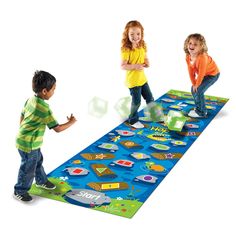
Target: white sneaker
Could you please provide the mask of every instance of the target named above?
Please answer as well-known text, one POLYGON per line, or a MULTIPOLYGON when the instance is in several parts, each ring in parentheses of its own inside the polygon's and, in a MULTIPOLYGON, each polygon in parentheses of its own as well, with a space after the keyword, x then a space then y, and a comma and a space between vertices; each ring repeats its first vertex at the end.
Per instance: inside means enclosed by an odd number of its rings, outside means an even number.
POLYGON ((202 118, 203 116, 198 115, 195 110, 191 110, 188 114, 188 116, 192 117, 193 118, 202 118))
POLYGON ((137 129, 144 128, 144 125, 139 121, 137 121, 137 122, 131 125, 133 127, 137 129))

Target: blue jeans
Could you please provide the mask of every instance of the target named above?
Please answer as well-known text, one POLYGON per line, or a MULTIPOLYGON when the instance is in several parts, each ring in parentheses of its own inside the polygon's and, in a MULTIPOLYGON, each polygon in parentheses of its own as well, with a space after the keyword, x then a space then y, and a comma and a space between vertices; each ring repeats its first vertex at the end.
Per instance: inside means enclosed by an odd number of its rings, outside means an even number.
POLYGON ((207 89, 217 81, 220 75, 220 73, 218 73, 218 74, 214 76, 210 75, 204 77, 202 82, 200 86, 198 87, 196 92, 193 91, 193 87, 191 87, 191 92, 193 96, 196 107, 196 113, 200 116, 206 116, 207 112, 206 106, 205 105, 205 101, 204 94, 207 89))
POLYGON ((148 83, 146 83, 142 86, 139 86, 131 88, 130 89, 130 94, 132 98, 131 107, 131 111, 129 116, 128 121, 130 124, 133 124, 137 122, 139 118, 138 114, 138 110, 141 104, 141 96, 144 98, 147 104, 153 101, 154 101, 154 99, 153 97, 150 89, 148 83))
POLYGON ((18 175, 18 179, 16 185, 14 186, 15 192, 15 194, 17 194, 21 195, 25 193, 30 189, 33 182, 35 176, 36 184, 43 184, 47 181, 47 177, 43 167, 42 165, 43 161, 43 156, 40 149, 34 150, 33 150, 29 153, 24 152, 20 150, 18 150, 20 154, 21 158, 21 163, 18 175))

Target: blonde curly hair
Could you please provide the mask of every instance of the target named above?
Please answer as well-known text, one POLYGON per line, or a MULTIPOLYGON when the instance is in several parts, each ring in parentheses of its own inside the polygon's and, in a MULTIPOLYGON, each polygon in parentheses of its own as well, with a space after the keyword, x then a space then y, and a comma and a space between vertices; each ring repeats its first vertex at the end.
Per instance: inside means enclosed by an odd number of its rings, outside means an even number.
POLYGON ((193 33, 195 34, 190 34, 186 39, 184 43, 184 50, 186 54, 189 54, 188 48, 188 44, 191 39, 195 39, 195 40, 199 41, 202 48, 201 53, 200 51, 201 55, 203 53, 207 53, 208 49, 207 44, 206 46, 206 41, 204 37, 203 35, 202 37, 202 35, 198 33, 193 33))

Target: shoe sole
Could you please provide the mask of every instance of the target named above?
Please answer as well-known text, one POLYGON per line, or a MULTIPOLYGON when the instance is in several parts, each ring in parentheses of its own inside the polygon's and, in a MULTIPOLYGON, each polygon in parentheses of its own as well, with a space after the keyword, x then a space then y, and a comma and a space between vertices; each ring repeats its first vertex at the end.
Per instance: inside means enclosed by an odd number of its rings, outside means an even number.
POLYGON ((194 116, 190 115, 189 116, 189 112, 187 115, 192 118, 207 118, 208 113, 207 113, 203 116, 198 115, 195 110, 194 108, 194 110, 197 115, 198 116, 192 115, 194 116))
POLYGON ((139 127, 137 127, 133 125, 130 126, 137 129, 140 129, 146 127, 144 125, 139 127))
POLYGON ((48 190, 52 190, 56 189, 56 186, 52 187, 54 188, 49 188, 39 185, 36 184, 36 187, 48 190))
POLYGON ((194 116, 188 115, 189 117, 194 118, 207 118, 207 116, 194 116))
POLYGON ((32 199, 28 201, 24 201, 18 197, 14 194, 13 193, 13 198, 23 203, 31 203, 35 200, 32 198, 32 199))

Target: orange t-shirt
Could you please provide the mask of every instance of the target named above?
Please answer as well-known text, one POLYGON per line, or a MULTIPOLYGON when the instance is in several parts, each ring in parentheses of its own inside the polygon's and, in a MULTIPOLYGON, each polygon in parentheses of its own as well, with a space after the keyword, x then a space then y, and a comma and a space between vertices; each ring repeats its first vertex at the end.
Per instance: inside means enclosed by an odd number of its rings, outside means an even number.
POLYGON ((190 59, 190 55, 188 55, 186 56, 186 60, 190 77, 191 81, 193 85, 199 87, 202 82, 203 78, 208 75, 212 75, 213 76, 219 73, 219 70, 216 64, 213 60, 208 54, 204 53, 199 55, 198 54, 196 61, 192 65, 190 59))

